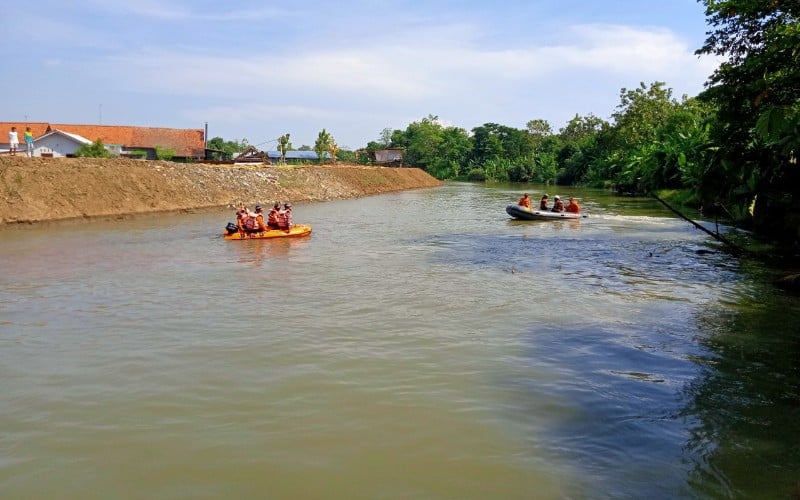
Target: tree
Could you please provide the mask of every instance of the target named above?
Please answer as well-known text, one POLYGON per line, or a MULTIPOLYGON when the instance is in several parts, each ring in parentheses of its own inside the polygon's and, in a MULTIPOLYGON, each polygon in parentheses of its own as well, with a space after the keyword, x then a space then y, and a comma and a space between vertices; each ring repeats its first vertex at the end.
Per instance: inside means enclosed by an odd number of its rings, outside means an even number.
POLYGON ((653 181, 662 159, 658 155, 657 143, 660 131, 680 109, 680 104, 672 96, 672 90, 665 87, 664 82, 654 82, 648 87, 642 81, 637 89, 630 90, 623 87, 620 92, 620 103, 613 114, 614 124, 602 134, 598 134, 594 147, 601 146, 591 160, 595 168, 594 173, 599 177, 612 180, 618 190, 628 192, 645 192, 656 187, 658 183, 653 181))
POLYGON ((428 167, 428 172, 435 177, 441 179, 460 178, 464 173, 472 147, 472 143, 465 129, 454 127, 447 127, 442 130, 438 156, 434 158, 428 167))
POLYGON ((591 114, 584 116, 576 114, 565 126, 559 130, 558 139, 551 147, 555 157, 555 162, 557 171, 555 176, 559 184, 571 185, 581 182, 601 186, 609 177, 608 170, 600 161, 606 150, 603 146, 606 141, 601 139, 608 132, 610 125, 602 119, 591 114))
POLYGON ((800 147, 800 65, 798 51, 800 44, 800 3, 796 1, 776 0, 704 0, 708 24, 713 27, 697 54, 708 54, 727 58, 711 76, 706 90, 698 97, 714 104, 718 110, 718 119, 710 133, 720 149, 706 175, 717 182, 704 182, 708 189, 704 196, 732 199, 739 193, 750 193, 740 199, 739 204, 747 204, 755 197, 755 229, 762 233, 796 240, 800 238, 796 221, 799 213, 800 177, 797 166, 797 152, 800 147))
POLYGON ((552 127, 546 120, 540 119, 535 119, 527 122, 526 127, 528 133, 531 139, 534 150, 537 149, 545 138, 552 135, 552 127))
POLYGON ((314 150, 317 154, 320 163, 324 162, 325 157, 325 153, 331 148, 331 143, 333 139, 331 135, 324 129, 318 133, 318 137, 315 142, 314 150))
POLYGON ((280 154, 281 164, 286 166, 286 152, 292 149, 290 141, 290 135, 291 134, 287 133, 279 137, 278 142, 278 150, 280 154))
POLYGON ((114 155, 106 149, 103 143, 99 138, 96 141, 90 144, 85 144, 79 147, 75 154, 78 157, 105 158, 109 158, 114 155))
POLYGON ((392 140, 392 133, 393 133, 392 129, 387 127, 382 130, 380 138, 380 142, 383 147, 387 148, 391 146, 392 140))
POLYGON ((337 155, 339 148, 339 147, 335 139, 331 136, 328 147, 327 152, 329 153, 332 160, 334 164, 336 163, 337 159, 337 155))
POLYGON ((211 150, 221 151, 223 156, 228 159, 232 158, 237 153, 244 151, 250 147, 250 146, 246 138, 239 141, 226 141, 221 137, 215 137, 207 141, 207 148, 211 150))
POLYGON ((438 116, 430 115, 418 121, 409 124, 405 131, 395 130, 392 134, 392 145, 405 148, 405 163, 419 167, 426 170, 436 161, 440 154, 440 149, 444 127, 438 122, 438 116))

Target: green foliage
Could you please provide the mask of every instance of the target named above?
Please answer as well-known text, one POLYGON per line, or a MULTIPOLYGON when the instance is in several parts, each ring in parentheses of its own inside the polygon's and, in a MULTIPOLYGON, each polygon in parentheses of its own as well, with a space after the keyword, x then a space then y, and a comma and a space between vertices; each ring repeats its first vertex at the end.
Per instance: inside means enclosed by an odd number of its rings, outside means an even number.
POLYGON ((85 144, 79 147, 75 154, 78 157, 105 158, 109 158, 114 155, 104 147, 103 143, 99 138, 96 141, 90 144, 85 144))
POLYGON ((332 136, 324 129, 319 132, 318 136, 315 142, 314 149, 319 159, 318 162, 323 163, 325 159, 325 154, 331 147, 331 143, 333 140, 332 136))
POLYGON ((727 58, 711 76, 708 88, 698 97, 718 107, 718 119, 711 127, 711 140, 718 146, 701 184, 704 192, 734 204, 736 213, 747 213, 743 208, 756 198, 754 225, 757 231, 780 238, 790 235, 797 239, 796 216, 800 213, 797 200, 800 195, 800 179, 797 166, 797 153, 800 146, 800 90, 797 83, 800 79, 800 24, 800 3, 784 1, 730 0, 703 0, 709 25, 713 27, 698 53, 727 58))
POLYGON ((290 135, 291 134, 287 133, 279 137, 277 147, 280 154, 281 155, 280 159, 282 165, 286 165, 286 152, 292 150, 290 139, 290 135))
POLYGON ((161 160, 169 161, 173 158, 175 154, 175 150, 170 148, 163 148, 159 146, 155 146, 155 153, 156 159, 161 160))
MULTIPOLYGON (((384 149, 391 146, 392 142, 392 133, 393 133, 392 129, 387 127, 382 130, 381 134, 380 143, 384 149)), ((380 149, 379 147, 375 149, 380 149)))
POLYGON ((484 170, 480 168, 474 168, 468 171, 467 180, 481 182, 486 181, 486 176, 484 170))
POLYGON ((340 161, 347 163, 356 163, 358 160, 354 151, 346 150, 338 150, 336 153, 336 158, 340 161))
POLYGON ((427 170, 439 157, 440 149, 444 127, 439 122, 437 116, 431 115, 421 120, 410 124, 405 131, 395 131, 392 135, 392 144, 405 148, 405 162, 427 170))
POLYGON ((128 156, 134 158, 146 159, 147 157, 147 152, 143 150, 129 150, 127 153, 128 156))
POLYGON ((235 154, 244 151, 251 146, 245 138, 240 141, 226 141, 220 137, 215 137, 207 141, 207 149, 214 150, 221 152, 216 154, 212 153, 212 158, 220 160, 227 159, 232 159, 235 154))

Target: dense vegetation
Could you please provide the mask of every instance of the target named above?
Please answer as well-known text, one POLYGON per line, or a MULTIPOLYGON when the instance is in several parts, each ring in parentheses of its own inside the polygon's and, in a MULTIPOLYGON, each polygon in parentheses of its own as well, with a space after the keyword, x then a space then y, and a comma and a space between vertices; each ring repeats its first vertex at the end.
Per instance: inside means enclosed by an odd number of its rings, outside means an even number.
POLYGON ((531 120, 524 131, 491 122, 469 130, 442 125, 433 114, 409 125, 405 130, 383 130, 380 141, 369 142, 367 149, 404 148, 406 164, 422 167, 437 178, 548 183, 608 187, 624 193, 645 194, 659 190, 680 190, 683 203, 693 204, 707 211, 715 210, 741 224, 754 227, 758 232, 793 244, 800 240, 800 216, 797 153, 800 142, 800 3, 780 0, 703 0, 710 29, 705 44, 696 53, 728 58, 710 77, 705 91, 698 96, 676 98, 664 82, 642 83, 634 89, 621 88, 620 101, 609 122, 592 115, 575 117, 556 133, 544 119, 531 120))

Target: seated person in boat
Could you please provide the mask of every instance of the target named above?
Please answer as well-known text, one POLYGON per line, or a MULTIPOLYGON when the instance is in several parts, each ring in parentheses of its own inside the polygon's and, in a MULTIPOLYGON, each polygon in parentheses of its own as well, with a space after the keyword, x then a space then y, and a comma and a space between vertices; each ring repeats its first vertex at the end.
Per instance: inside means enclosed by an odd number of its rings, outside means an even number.
POLYGON ((256 212, 250 212, 243 203, 237 213, 237 227, 241 233, 252 233, 266 230, 266 226, 263 226, 263 210, 259 211, 262 207, 260 205, 256 205, 256 212), (262 221, 260 225, 259 221, 260 217, 262 221))
POLYGON ((263 208, 259 205, 255 205, 256 223, 257 229, 260 233, 269 230, 265 223, 264 218, 264 213, 263 208))
POLYGON ((278 216, 278 222, 280 229, 284 230, 289 233, 293 225, 292 214, 292 206, 289 202, 284 204, 284 209, 279 211, 278 216))
POLYGON ((518 205, 528 209, 532 208, 531 207, 531 201, 529 197, 528 193, 525 193, 523 197, 521 197, 518 203, 518 205))
POLYGON ((566 212, 575 213, 577 214, 580 213, 580 207, 577 201, 572 197, 570 197, 568 201, 568 203, 565 208, 566 212))
POLYGON ((548 203, 548 196, 545 192, 541 198, 540 202, 539 209, 545 211, 549 210, 548 203))
POLYGON ((280 211, 280 203, 276 202, 273 206, 271 210, 269 211, 267 221, 267 225, 269 229, 278 229, 280 228, 278 220, 278 215, 280 211))
POLYGON ((554 204, 552 210, 552 212, 563 212, 564 210, 564 205, 560 198, 557 194, 554 198, 554 204))
POLYGON ((247 208, 245 204, 241 204, 238 211, 236 212, 237 222, 237 226, 240 232, 245 232, 245 224, 248 218, 255 215, 247 208))

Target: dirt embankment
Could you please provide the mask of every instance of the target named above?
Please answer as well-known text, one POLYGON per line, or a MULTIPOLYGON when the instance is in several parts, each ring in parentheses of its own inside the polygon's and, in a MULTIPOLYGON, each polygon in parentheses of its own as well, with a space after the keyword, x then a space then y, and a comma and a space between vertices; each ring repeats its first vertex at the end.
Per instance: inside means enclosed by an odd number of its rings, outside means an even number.
POLYGON ((244 202, 251 206, 256 202, 270 203, 276 200, 293 202, 318 201, 352 198, 402 190, 440 186, 441 182, 417 168, 392 168, 349 165, 268 167, 262 166, 183 164, 164 161, 148 161, 124 159, 63 158, 53 159, 16 157, 0 156, 0 224, 86 217, 97 217, 227 206, 244 202))

